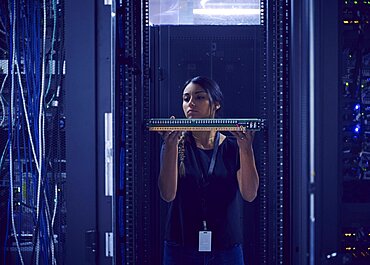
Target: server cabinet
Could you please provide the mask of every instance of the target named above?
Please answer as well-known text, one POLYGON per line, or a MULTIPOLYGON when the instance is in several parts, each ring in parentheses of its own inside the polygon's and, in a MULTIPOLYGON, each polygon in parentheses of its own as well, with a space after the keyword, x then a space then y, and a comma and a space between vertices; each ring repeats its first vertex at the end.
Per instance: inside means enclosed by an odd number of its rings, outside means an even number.
MULTIPOLYGON (((180 118, 184 117, 182 109, 182 92, 183 84, 189 79, 198 75, 207 76, 214 79, 220 86, 225 98, 224 107, 222 111, 223 117, 260 117, 262 111, 260 107, 262 86, 264 81, 262 77, 263 54, 262 49, 263 37, 263 26, 202 26, 198 25, 190 26, 161 26, 151 27, 151 36, 154 49, 151 56, 153 75, 151 90, 156 100, 152 103, 154 108, 153 117, 167 117, 174 116, 180 118)), ((258 198, 252 203, 243 203, 244 214, 242 222, 246 228, 243 232, 245 240, 245 255, 247 263, 258 263, 259 258, 258 254, 259 244, 260 218, 259 213, 260 203, 258 198)), ((157 239, 157 244, 162 244, 168 204, 157 198, 161 213, 158 220, 157 239)), ((255 149, 258 168, 261 167, 262 139, 263 135, 256 134, 255 149)), ((157 163, 156 170, 152 170, 151 179, 157 180, 159 171, 159 160, 157 163)), ((154 157, 161 152, 158 142, 151 151, 154 157)), ((162 256, 162 249, 158 249, 158 257, 162 256)), ((152 185, 157 186, 155 180, 152 185)))
POLYGON ((4 264, 27 264, 31 263, 46 264, 65 263, 66 241, 66 141, 66 117, 64 80, 65 76, 64 65, 64 1, 41 3, 34 1, 27 3, 20 1, 2 1, 0 5, 0 26, 1 30, 0 43, 0 162, 0 262, 4 264))
MULTIPOLYGON (((160 260, 157 244, 161 229, 159 222, 158 191, 154 174, 159 163, 157 155, 150 154, 152 150, 158 149, 158 138, 145 131, 145 120, 159 114, 164 115, 173 111, 169 107, 172 103, 172 98, 158 89, 162 88, 170 93, 179 89, 184 79, 194 74, 206 74, 212 76, 222 71, 227 78, 219 83, 224 87, 228 87, 228 83, 236 85, 234 73, 239 69, 250 70, 247 64, 243 65, 244 55, 240 48, 241 56, 229 52, 230 60, 222 54, 226 46, 222 36, 216 37, 216 41, 210 41, 199 51, 188 51, 189 59, 180 53, 170 53, 176 63, 172 63, 169 54, 164 55, 171 46, 162 45, 162 54, 155 53, 162 36, 149 34, 149 0, 142 1, 115 1, 117 39, 116 40, 116 66, 115 109, 114 113, 116 146, 115 157, 118 162, 115 167, 117 176, 116 185, 116 229, 117 263, 122 264, 151 264, 160 260), (149 57, 165 64, 168 70, 157 64, 149 65, 149 57), (173 75, 179 79, 174 83, 169 82, 173 75), (227 64, 219 63, 223 58, 227 64), (159 107, 159 102, 167 102, 159 107), (149 56, 151 51, 154 57, 149 56)), ((288 263, 290 259, 290 160, 289 139, 290 135, 289 118, 289 69, 288 65, 289 21, 289 1, 261 1, 262 40, 263 44, 261 50, 263 54, 261 75, 263 81, 258 96, 255 90, 245 87, 236 89, 236 93, 261 98, 257 107, 253 103, 242 105, 252 113, 259 114, 267 120, 268 129, 262 137, 262 155, 260 172, 261 176, 260 202, 259 246, 256 255, 250 257, 259 259, 260 264, 279 264, 288 263), (257 108, 262 111, 254 112, 257 108)), ((182 31, 186 37, 180 36, 170 40, 179 44, 194 40, 190 31, 194 30, 200 40, 206 41, 207 37, 200 37, 199 32, 205 32, 196 28, 182 31)), ((235 46, 239 41, 248 46, 248 41, 239 36, 235 40, 235 46)), ((230 108, 230 114, 241 115, 230 108)), ((174 115, 181 115, 181 111, 177 108, 174 115)), ((245 47, 247 54, 251 54, 249 48, 245 47)), ((236 32, 242 28, 234 27, 236 32)), ((215 29, 222 31, 222 27, 215 29)))

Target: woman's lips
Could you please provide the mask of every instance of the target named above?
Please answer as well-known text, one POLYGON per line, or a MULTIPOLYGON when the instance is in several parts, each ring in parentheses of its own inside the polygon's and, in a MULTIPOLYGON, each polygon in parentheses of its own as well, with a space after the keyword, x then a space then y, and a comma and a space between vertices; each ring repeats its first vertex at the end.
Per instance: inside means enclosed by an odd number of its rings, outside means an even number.
POLYGON ((197 116, 197 111, 193 110, 191 110, 187 111, 187 115, 186 113, 187 118, 194 118, 192 117, 197 116))

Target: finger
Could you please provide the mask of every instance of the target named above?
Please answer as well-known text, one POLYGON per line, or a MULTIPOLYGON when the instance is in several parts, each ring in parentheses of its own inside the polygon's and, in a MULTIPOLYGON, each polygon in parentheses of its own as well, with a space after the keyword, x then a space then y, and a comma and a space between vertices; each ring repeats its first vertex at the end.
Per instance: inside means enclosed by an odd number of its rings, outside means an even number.
POLYGON ((169 131, 167 135, 168 135, 167 138, 167 139, 172 141, 173 140, 179 138, 180 134, 179 131, 169 131))
POLYGON ((181 131, 174 131, 171 135, 172 138, 175 139, 180 139, 181 135, 181 131))
POLYGON ((169 132, 165 131, 164 133, 163 131, 161 135, 163 140, 166 140, 168 138, 169 132))
POLYGON ((248 132, 247 130, 245 134, 248 138, 249 136, 252 140, 254 138, 255 132, 256 131, 252 131, 248 130, 248 132))
POLYGON ((230 131, 230 133, 237 137, 238 137, 243 133, 240 131, 230 131))
POLYGON ((238 137, 241 138, 245 138, 245 134, 241 131, 238 131, 237 134, 238 137))
POLYGON ((234 136, 235 137, 239 140, 244 140, 245 138, 245 134, 240 131, 231 131, 231 132, 234 136))

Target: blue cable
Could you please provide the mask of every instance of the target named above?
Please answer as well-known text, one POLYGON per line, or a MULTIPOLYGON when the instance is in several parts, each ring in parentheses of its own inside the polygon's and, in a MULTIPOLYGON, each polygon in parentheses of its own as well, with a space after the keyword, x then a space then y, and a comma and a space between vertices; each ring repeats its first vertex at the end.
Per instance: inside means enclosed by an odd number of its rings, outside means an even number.
MULTIPOLYGON (((38 145, 38 128, 37 123, 38 125, 37 110, 37 95, 36 91, 38 86, 37 79, 38 72, 37 69, 38 65, 37 64, 37 58, 40 56, 37 56, 38 49, 37 48, 37 26, 38 28, 37 19, 37 11, 36 7, 33 1, 31 7, 33 14, 31 17, 31 19, 33 27, 31 27, 32 31, 30 33, 31 39, 30 44, 32 43, 31 63, 31 74, 33 85, 30 89, 32 90, 31 97, 29 97, 29 111, 32 116, 33 134, 35 137, 35 143, 34 141, 35 146, 36 150, 35 151, 38 155, 38 148, 36 148, 38 145)), ((35 224, 39 226, 39 221, 36 217, 36 204, 37 192, 38 174, 36 168, 34 167, 31 158, 30 162, 31 170, 33 178, 33 198, 34 216, 35 224)), ((30 152, 30 158, 32 155, 30 152)), ((31 144, 31 142, 28 143, 31 144)), ((37 163, 37 161, 34 162, 37 163)))
MULTIPOLYGON (((37 83, 36 89, 37 89, 35 94, 36 98, 35 105, 35 121, 36 119, 35 126, 35 135, 39 136, 39 120, 38 118, 40 114, 39 111, 39 105, 41 93, 41 81, 40 77, 42 73, 41 72, 41 60, 40 56, 35 56, 37 68, 36 69, 36 85, 37 83)), ((39 55, 43 53, 41 53, 42 45, 41 41, 42 37, 41 32, 41 14, 42 12, 40 4, 42 3, 36 2, 37 17, 36 38, 36 55, 39 55)), ((39 142, 43 140, 36 137, 34 137, 38 140, 35 142, 37 142, 36 146, 39 146, 39 142)), ((38 153, 39 157, 41 154, 38 153)))
MULTIPOLYGON (((35 104, 33 100, 31 100, 35 98, 36 83, 35 72, 36 71, 34 61, 37 56, 35 56, 36 50, 36 41, 35 43, 36 35, 36 17, 37 13, 33 1, 27 5, 28 9, 28 13, 33 15, 27 17, 30 21, 30 26, 28 32, 29 46, 28 44, 29 49, 30 63, 30 85, 28 89, 29 92, 28 103, 29 108, 28 109, 30 113, 30 126, 34 124, 33 129, 35 129, 37 122, 36 114, 34 108, 35 108, 35 104)), ((37 196, 37 191, 36 187, 37 179, 37 173, 34 167, 31 158, 30 161, 30 173, 32 177, 32 183, 30 183, 30 187, 34 187, 32 196, 30 196, 30 205, 34 210, 33 218, 36 225, 38 222, 36 215, 35 199, 37 196)), ((32 158, 32 152, 31 143, 29 139, 28 143, 29 157, 32 158)), ((37 131, 33 130, 33 135, 38 136, 37 131)), ((37 145, 36 141, 34 145, 37 145)))
MULTIPOLYGON (((39 50, 37 48, 37 28, 39 24, 37 22, 37 18, 38 14, 37 9, 33 1, 29 6, 29 13, 33 15, 27 16, 31 21, 30 23, 31 25, 29 33, 30 46, 30 59, 31 61, 30 66, 30 70, 31 80, 33 85, 29 87, 30 92, 29 93, 30 96, 28 97, 29 103, 30 118, 30 122, 33 126, 32 128, 32 132, 35 137, 35 150, 36 154, 38 154, 38 148, 36 148, 38 145, 38 128, 37 101, 38 103, 36 90, 38 86, 38 79, 36 78, 39 74, 38 69, 38 56, 37 55, 39 50)), ((33 185, 29 185, 34 187, 33 192, 32 198, 37 198, 37 191, 36 186, 38 182, 37 179, 37 172, 35 169, 31 159, 30 164, 30 169, 33 179, 33 185)), ((34 212, 34 222, 38 225, 38 221, 36 217, 36 209, 34 212)), ((35 210, 35 205, 36 201, 32 199, 32 205, 35 210)), ((32 157, 31 148, 29 148, 30 157, 32 157)), ((29 144, 30 147, 30 141, 29 144)))
MULTIPOLYGON (((23 140, 24 154, 26 174, 26 188, 25 186, 27 196, 26 199, 26 204, 29 206, 33 206, 30 202, 29 197, 31 193, 30 188, 30 173, 28 163, 32 163, 32 150, 30 147, 30 141, 26 142, 26 135, 25 126, 22 126, 23 140), (27 148, 29 151, 29 157, 27 160, 27 148)), ((27 91, 27 95, 32 95, 31 90, 31 83, 30 79, 28 58, 31 54, 30 50, 31 50, 29 41, 25 42, 23 42, 24 46, 23 53, 24 62, 25 76, 27 91)), ((23 21, 23 32, 22 30, 24 40, 30 40, 29 36, 28 17, 24 13, 22 23, 23 21)), ((29 107, 32 104, 31 97, 27 97, 29 107)), ((29 12, 29 6, 25 2, 22 10, 26 7, 29 12)), ((28 113, 31 114, 33 113, 28 113)))
MULTIPOLYGON (((19 240, 21 238, 22 224, 22 209, 21 205, 22 199, 22 165, 21 161, 20 142, 20 136, 18 128, 20 128, 20 115, 19 110, 21 102, 19 100, 18 103, 18 108, 16 109, 17 113, 17 117, 19 117, 16 122, 16 127, 15 132, 17 151, 18 166, 19 176, 19 192, 20 190, 19 196, 18 207, 19 205, 18 212, 18 235, 19 240)), ((16 182, 16 175, 14 171, 14 183, 13 188, 15 188, 17 183, 16 182)), ((17 200, 13 200, 14 203, 17 204, 17 200)), ((17 237, 17 234, 15 234, 15 237, 17 237)))
POLYGON ((41 249, 45 250, 42 252, 44 255, 45 264, 48 264, 48 252, 49 240, 47 230, 47 226, 46 221, 45 219, 47 218, 44 209, 45 211, 45 204, 46 202, 44 200, 43 209, 42 219, 43 229, 43 235, 44 233, 43 240, 43 248, 41 249))
MULTIPOLYGON (((49 245, 46 219, 47 217, 45 213, 46 201, 40 193, 40 206, 42 202, 42 207, 40 207, 40 213, 42 229, 39 230, 43 232, 43 238, 41 246, 40 251, 43 250, 43 256, 46 264, 48 264, 48 247, 49 245)), ((38 134, 42 132, 38 131, 40 126, 39 122, 38 117, 41 113, 39 108, 40 100, 45 100, 41 98, 41 86, 42 86, 40 78, 41 74, 43 74, 40 67, 42 58, 36 56, 37 62, 37 72, 36 79, 38 84, 37 89, 36 97, 37 99, 35 103, 35 114, 36 112, 35 119, 37 116, 37 122, 35 128, 38 134)), ((37 39, 36 37, 38 51, 37 54, 41 54, 40 52, 42 48, 42 40, 43 38, 41 28, 41 24, 42 16, 41 18, 42 11, 45 11, 41 7, 41 3, 36 3, 38 12, 37 21, 37 39)), ((46 168, 43 160, 41 165, 40 165, 43 176, 41 176, 43 180, 41 187, 43 191, 47 192, 47 175, 44 173, 46 168)), ((37 138, 37 146, 42 140, 42 138, 37 138)), ((38 155, 41 156, 40 152, 38 155)))
POLYGON ((44 223, 43 206, 44 208, 43 203, 41 207, 41 199, 40 201, 40 211, 39 216, 40 220, 39 227, 40 248, 39 253, 39 259, 41 260, 43 254, 45 253, 44 248, 44 241, 45 239, 43 235, 44 235, 44 223))
MULTIPOLYGON (((24 46, 23 57, 24 59, 25 77, 27 89, 27 95, 31 95, 27 97, 28 102, 28 106, 32 106, 32 92, 30 77, 30 73, 32 73, 30 69, 31 68, 32 70, 32 64, 31 62, 31 67, 29 64, 29 58, 32 54, 31 51, 30 42, 30 38, 27 19, 29 17, 25 15, 24 13, 23 20, 22 19, 24 26, 23 34, 23 38, 24 40, 28 40, 27 42, 23 41, 24 46)), ((32 112, 29 113, 29 117, 32 117, 32 112)), ((32 59, 31 57, 30 60, 32 63, 32 59)), ((28 108, 31 109, 32 111, 32 108, 28 108)))
MULTIPOLYGON (((52 0, 52 8, 54 12, 53 21, 53 31, 51 40, 50 57, 49 63, 51 64, 52 62, 54 46, 55 39, 56 25, 57 20, 56 17, 57 17, 56 12, 56 5, 55 0, 52 0)), ((49 72, 49 76, 48 85, 45 94, 45 100, 51 85, 51 81, 52 71, 49 72)), ((56 69, 56 62, 55 64, 55 71, 56 69)), ((49 67, 49 71, 51 69, 50 65, 49 67)))
MULTIPOLYGON (((22 125, 21 130, 17 131, 18 134, 22 133, 23 160, 24 164, 21 163, 19 158, 19 168, 21 173, 20 178, 20 191, 21 189, 20 198, 21 206, 22 204, 23 200, 28 207, 27 196, 24 200, 23 193, 29 194, 29 182, 28 161, 32 162, 32 155, 27 157, 26 133, 25 135, 26 120, 22 110, 24 105, 19 100, 19 118, 22 125), (25 169, 25 188, 24 186, 23 179, 24 167, 25 169)), ((29 41, 23 41, 23 46, 19 48, 18 55, 18 60, 23 56, 25 77, 26 83, 26 87, 29 96, 30 86, 29 77, 27 50, 29 41)), ((20 9, 19 28, 19 34, 16 36, 23 36, 23 40, 29 40, 27 32, 27 17, 25 13, 25 3, 24 2, 20 9)), ((23 231, 27 231, 30 225, 29 222, 23 223, 23 209, 20 205, 19 214, 19 224, 20 228, 23 227, 23 231)), ((29 107, 30 103, 30 96, 27 99, 29 107)), ((18 149, 22 148, 18 140, 18 149)), ((23 93, 22 92, 19 85, 19 93, 23 93)), ((28 109, 24 111, 28 111, 28 115, 30 115, 28 109)), ((19 156, 21 159, 20 150, 19 152, 19 156)))
MULTIPOLYGON (((34 55, 35 47, 34 34, 36 30, 35 28, 36 26, 35 15, 33 12, 34 8, 33 1, 29 6, 29 8, 28 13, 32 15, 30 16, 26 16, 29 17, 31 27, 29 28, 29 32, 28 32, 30 52, 29 54, 31 63, 30 66, 30 72, 32 84, 32 86, 30 86, 30 90, 29 105, 33 107, 33 103, 31 99, 35 99, 34 91, 36 88, 36 81, 34 77, 35 73, 35 66, 32 62, 36 61, 35 60, 35 53, 34 55)), ((31 107, 32 113, 32 119, 34 120, 34 116, 35 114, 31 107)), ((34 125, 34 121, 33 120, 33 123, 34 125)))
MULTIPOLYGON (((4 260, 5 261, 6 261, 6 253, 7 255, 6 249, 8 238, 9 228, 10 222, 9 224, 10 219, 9 216, 11 215, 10 206, 11 201, 10 194, 11 190, 9 184, 8 208, 7 222, 7 226, 6 235, 4 246, 4 253, 5 251, 4 260)), ((12 148, 12 135, 11 112, 11 107, 9 103, 9 107, 8 130, 8 138, 9 148, 12 148)), ((9 56, 8 65, 8 73, 12 73, 12 56, 9 56)), ((12 43, 12 39, 13 38, 9 37, 9 54, 12 54, 13 45, 12 43)), ((12 36, 13 29, 12 24, 12 20, 9 20, 10 25, 9 26, 9 32, 10 30, 9 36, 12 36)), ((11 8, 11 10, 13 10, 12 5, 13 7, 12 2, 10 2, 11 8)))
MULTIPOLYGON (((29 169, 28 163, 32 163, 32 154, 33 153, 29 152, 29 157, 27 157, 27 148, 28 146, 26 140, 26 135, 29 131, 25 131, 26 123, 25 115, 19 115, 22 119, 22 136, 23 152, 25 172, 25 188, 23 185, 23 177, 21 180, 21 191, 22 189, 21 198, 21 202, 25 201, 25 204, 29 207, 32 205, 29 203, 30 187, 30 177, 28 167, 29 169), (26 196, 23 200, 23 193, 24 191, 26 196)), ((22 52, 23 56, 25 77, 26 83, 27 95, 31 95, 30 90, 30 84, 29 69, 28 56, 30 48, 29 45, 29 39, 27 22, 27 18, 25 10, 25 7, 27 7, 26 3, 23 3, 23 8, 20 9, 21 13, 22 20, 21 34, 24 40, 28 40, 27 42, 23 41, 23 48, 22 52), (22 13, 23 10, 23 15, 22 13)), ((31 103, 30 97, 27 98, 28 104, 26 105, 30 106, 30 101, 31 103)), ((28 112, 28 116, 32 115, 32 113, 28 112)), ((30 141, 27 142, 30 143, 30 141)))
POLYGON ((30 206, 30 202, 28 201, 30 192, 29 176, 28 163, 29 159, 27 159, 27 144, 25 134, 26 134, 25 130, 25 126, 22 126, 22 131, 23 149, 23 153, 25 160, 25 167, 26 177, 26 181, 25 185, 26 193, 25 203, 29 206, 30 206))
MULTIPOLYGON (((13 45, 13 26, 15 14, 14 11, 14 3, 10 1, 12 15, 12 19, 10 21, 10 25, 9 30, 10 28, 9 41, 9 48, 10 46, 9 53, 9 72, 10 74, 14 72, 13 65, 13 56, 12 56, 14 48, 13 45)), ((8 131, 9 147, 10 148, 8 149, 13 148, 13 142, 12 138, 13 126, 12 122, 13 112, 14 111, 11 107, 11 102, 9 105, 8 131)), ((11 199, 11 195, 10 195, 13 191, 11 189, 11 185, 9 185, 9 196, 8 203, 10 209, 11 199)), ((9 216, 15 213, 10 211, 9 212, 9 216)), ((9 173, 9 178, 13 177, 12 176, 11 177, 9 173)), ((15 233, 15 237, 17 236, 15 233)), ((10 151, 9 154, 10 156, 10 151)))
POLYGON ((35 69, 33 69, 34 78, 34 87, 33 96, 34 102, 33 107, 34 107, 33 111, 34 115, 34 123, 35 135, 38 135, 37 131, 38 129, 37 123, 38 111, 37 105, 38 99, 38 95, 37 90, 39 87, 39 80, 38 78, 40 73, 39 72, 39 64, 40 66, 39 57, 40 53, 38 40, 39 40, 38 28, 40 25, 38 18, 39 16, 39 11, 37 7, 37 2, 33 4, 33 32, 32 36, 33 44, 34 57, 33 57, 35 69))
MULTIPOLYGON (((15 199, 13 195, 13 203, 17 205, 18 204, 18 216, 15 208, 13 213, 18 221, 18 233, 14 232, 14 236, 18 238, 19 243, 21 238, 22 224, 22 209, 21 205, 22 199, 22 168, 20 148, 20 132, 18 129, 20 128, 22 104, 20 100, 16 100, 17 93, 20 96, 20 85, 17 81, 19 80, 17 78, 14 85, 15 100, 18 104, 15 105, 14 108, 16 120, 15 125, 15 141, 17 153, 18 166, 19 176, 18 174, 19 180, 18 186, 19 194, 19 201, 17 202, 16 197, 15 199)), ((21 64, 20 59, 20 48, 18 44, 17 46, 13 47, 17 56, 15 59, 20 67, 21 64)), ((21 23, 17 23, 17 30, 20 32, 15 35, 19 39, 19 33, 22 32, 20 24, 21 23)), ((14 182, 13 189, 16 188, 17 183, 16 182, 16 173, 14 169, 14 175, 13 180, 14 182)), ((14 17, 20 22, 20 17, 15 11, 14 17)), ((20 263, 20 257, 17 262, 20 263)), ((16 42, 17 44, 17 39, 16 42)))
POLYGON ((7 250, 6 252, 8 238, 9 230, 10 222, 9 224, 10 208, 10 195, 8 200, 7 215, 7 224, 5 237, 4 242, 4 262, 3 264, 5 265, 6 263, 7 250))
MULTIPOLYGON (((42 139, 38 138, 39 130, 39 105, 41 93, 40 87, 41 82, 40 78, 41 74, 40 63, 41 39, 41 24, 46 22, 41 21, 41 12, 43 8, 39 2, 25 1, 20 1, 19 11, 14 11, 14 1, 9 1, 12 17, 18 19, 17 28, 17 38, 23 37, 25 41, 20 42, 18 38, 17 42, 23 46, 13 46, 12 40, 10 40, 10 55, 15 49, 17 52, 17 60, 21 66, 21 59, 23 59, 24 69, 25 73, 24 77, 27 94, 26 104, 31 130, 31 132, 34 136, 35 151, 37 156, 41 155, 37 147, 42 139)), ((10 123, 8 135, 10 147, 12 147, 13 138, 17 146, 18 167, 20 172, 18 186, 20 186, 21 193, 19 194, 20 202, 25 201, 32 209, 35 205, 35 199, 37 196, 38 173, 32 161, 33 157, 30 139, 26 130, 26 124, 25 115, 22 114, 23 104, 19 99, 15 108, 10 111, 10 118, 8 122, 10 123), (12 121, 12 116, 18 118, 15 122, 16 128, 22 128, 13 132, 12 121), (24 184, 23 177, 23 173, 27 174, 24 184), (28 195, 23 198, 23 191, 28 195), (32 188, 34 193, 31 197, 32 188)), ((48 228, 46 220, 45 208, 46 201, 43 195, 40 198, 40 212, 39 216, 40 220, 35 220, 36 211, 33 215, 35 223, 39 226, 37 235, 40 241, 41 258, 48 264, 51 249, 49 248, 51 242, 47 230, 48 228)), ((44 190, 48 199, 52 193, 49 186, 50 181, 47 177, 46 171, 47 167, 46 162, 42 160, 42 177, 43 183, 41 187, 44 193, 44 190)), ((52 48, 55 40, 56 30, 56 16, 57 10, 55 0, 52 0, 54 16, 54 26, 52 42, 52 48)), ((19 228, 21 232, 24 225, 24 214, 21 206, 18 212, 19 228)), ((13 64, 12 58, 9 59, 9 72, 12 72, 13 64)), ((15 81, 15 91, 20 91, 20 85, 15 81)), ((10 36, 13 36, 13 29, 10 24, 10 36)), ((10 210, 10 196, 8 202, 8 213, 10 210)), ((7 237, 4 246, 4 252, 6 252, 7 237)), ((49 91, 51 81, 50 77, 47 91, 49 91)), ((7 229, 9 229, 9 216, 8 214, 7 229)), ((3 10, 1 9, 0 17, 3 15, 3 10)), ((49 60, 53 58, 52 52, 49 60)), ((51 77, 52 72, 48 73, 51 77)))

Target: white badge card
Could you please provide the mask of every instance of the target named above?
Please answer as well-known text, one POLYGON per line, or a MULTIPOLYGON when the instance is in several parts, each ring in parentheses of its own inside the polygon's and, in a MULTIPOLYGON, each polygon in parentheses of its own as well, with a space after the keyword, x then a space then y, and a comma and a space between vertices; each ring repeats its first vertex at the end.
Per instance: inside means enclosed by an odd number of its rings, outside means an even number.
POLYGON ((199 231, 199 252, 210 252, 211 250, 211 240, 212 232, 210 231, 199 231))

